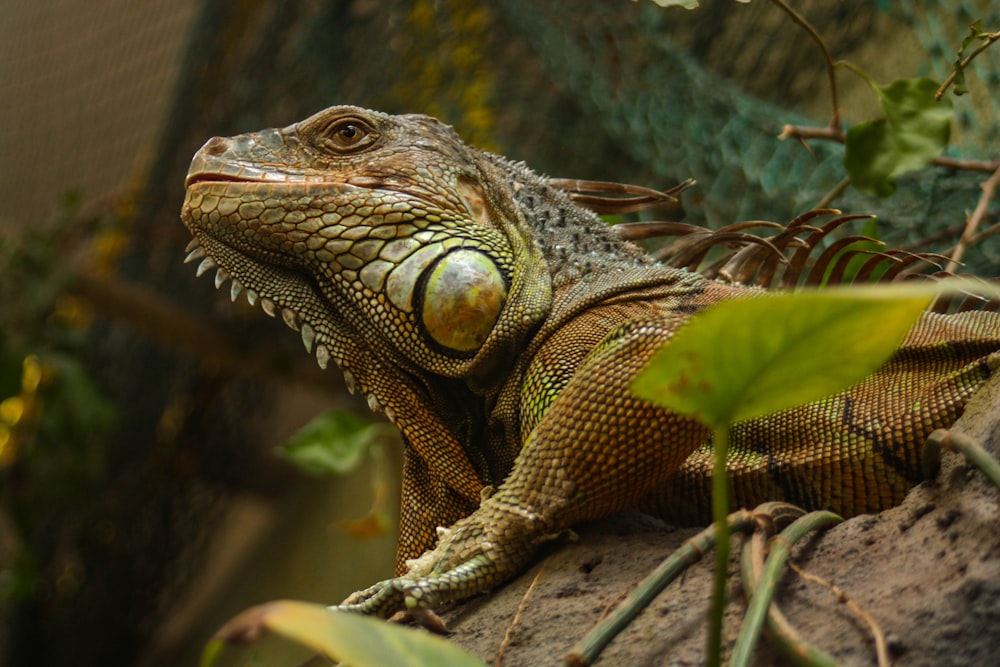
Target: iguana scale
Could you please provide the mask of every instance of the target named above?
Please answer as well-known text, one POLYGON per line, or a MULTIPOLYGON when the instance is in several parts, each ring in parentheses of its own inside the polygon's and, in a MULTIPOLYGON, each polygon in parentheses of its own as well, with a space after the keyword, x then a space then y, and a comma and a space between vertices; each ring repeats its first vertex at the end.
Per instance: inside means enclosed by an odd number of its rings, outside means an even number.
MULTIPOLYGON (((656 349, 700 309, 722 300, 752 297, 756 290, 663 266, 525 165, 466 146, 448 126, 423 115, 392 116, 353 107, 332 107, 292 126, 208 141, 191 163, 182 218, 194 237, 188 260, 201 259, 199 274, 215 268, 217 286, 231 279, 233 298, 242 293, 296 330, 324 369, 331 360, 343 370, 347 384, 399 428, 406 443, 397 576, 350 597, 344 607, 384 615, 405 608, 424 608, 489 590, 522 569, 541 543, 577 523, 637 505, 684 524, 708 521, 711 458, 706 427, 636 398, 628 384, 656 349)), ((919 451, 930 431, 953 424, 968 399, 1000 364, 1000 315, 970 311, 953 315, 924 314, 891 360, 859 385, 821 401, 737 425, 729 465, 736 506, 777 499, 849 515, 891 507, 920 479, 919 451)))

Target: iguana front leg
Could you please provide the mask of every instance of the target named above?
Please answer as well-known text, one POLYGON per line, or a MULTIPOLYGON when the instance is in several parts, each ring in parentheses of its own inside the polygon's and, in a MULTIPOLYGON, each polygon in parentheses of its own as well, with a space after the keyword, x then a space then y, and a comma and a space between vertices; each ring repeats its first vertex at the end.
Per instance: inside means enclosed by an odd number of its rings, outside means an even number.
POLYGON ((510 504, 510 500, 494 496, 485 500, 475 513, 457 522, 451 529, 440 529, 441 538, 437 547, 419 558, 408 561, 411 570, 406 575, 380 582, 347 598, 338 608, 387 617, 400 610, 432 609, 447 601, 464 599, 491 590, 521 570, 541 543, 557 535, 545 532, 546 521, 526 510, 510 504))
POLYGON ((705 427, 646 403, 631 394, 628 384, 659 344, 668 338, 675 324, 666 318, 662 322, 630 323, 609 335, 571 377, 529 435, 508 479, 471 514, 448 529, 442 529, 438 545, 419 559, 411 560, 408 574, 381 582, 348 598, 339 608, 386 616, 403 609, 429 608, 491 590, 524 568, 539 546, 574 524, 604 516, 634 505, 665 481, 709 435, 705 427))

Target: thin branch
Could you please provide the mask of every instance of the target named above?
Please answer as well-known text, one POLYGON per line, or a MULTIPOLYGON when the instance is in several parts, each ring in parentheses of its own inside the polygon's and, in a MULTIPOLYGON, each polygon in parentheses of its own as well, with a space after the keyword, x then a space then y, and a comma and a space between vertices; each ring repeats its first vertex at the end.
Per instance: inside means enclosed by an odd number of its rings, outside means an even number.
MULTIPOLYGON (((898 249, 910 252, 921 252, 928 248, 940 248, 943 243, 951 242, 956 238, 960 237, 965 226, 965 222, 954 224, 938 232, 903 245, 898 249)), ((941 252, 946 256, 951 252, 953 248, 941 252)))
POLYGON ((293 377, 297 380, 329 389, 331 384, 330 376, 321 370, 305 354, 292 360, 266 346, 257 346, 255 342, 234 340, 230 333, 172 302, 148 287, 121 281, 114 277, 103 276, 90 269, 75 270, 68 288, 69 294, 80 298, 113 321, 128 326, 140 334, 168 348, 193 357, 213 368, 235 374, 248 374, 266 377, 293 377))
MULTIPOLYGON (((813 139, 843 143, 847 140, 844 132, 837 128, 828 127, 824 128, 786 124, 783 128, 778 138, 782 140, 791 138, 798 139, 803 141, 813 139)), ((932 165, 944 168, 969 171, 976 171, 991 173, 1000 168, 1000 160, 973 160, 940 156, 931 161, 932 165)))
POLYGON ((955 66, 950 74, 935 94, 935 99, 940 101, 947 90, 954 82, 960 72, 964 70, 971 62, 971 61, 994 42, 1000 39, 1000 31, 982 36, 985 41, 967 57, 955 66))
POLYGON ((979 171, 989 173, 996 171, 1000 166, 1000 161, 970 160, 940 156, 933 161, 933 165, 954 169, 972 171, 979 171))
POLYGON ((522 597, 515 614, 513 618, 505 631, 505 635, 498 649, 494 663, 494 667, 502 667, 506 649, 512 640, 515 629, 520 625, 522 616, 525 608, 551 557, 545 559, 529 586, 522 597))
POLYGON ((805 18, 793 9, 782 0, 772 0, 775 4, 787 14, 791 19, 808 33, 821 50, 825 61, 831 94, 832 112, 830 123, 830 128, 839 131, 841 125, 839 104, 835 76, 836 64, 821 36, 805 18))
POLYGON ((821 209, 828 208, 834 200, 835 200, 850 186, 851 182, 850 176, 846 176, 813 207, 816 209, 821 209))
POLYGON ((843 604, 866 624, 872 634, 876 648, 877 659, 879 667, 891 667, 892 661, 885 633, 875 618, 853 600, 839 587, 821 577, 805 571, 790 561, 787 566, 803 579, 826 588, 833 593, 839 603, 843 604))
POLYGON ((985 217, 998 185, 1000 185, 1000 167, 998 167, 989 179, 982 183, 982 193, 975 209, 968 218, 961 238, 951 253, 951 258, 944 270, 952 273, 958 266, 962 257, 972 241, 980 224, 985 217))
POLYGON ((1000 222, 987 228, 972 237, 969 245, 975 245, 988 238, 1000 234, 1000 222))
POLYGON ((815 139, 844 143, 846 139, 844 132, 838 127, 832 127, 821 128, 786 124, 783 128, 778 138, 782 140, 790 138, 794 138, 802 140, 815 139))

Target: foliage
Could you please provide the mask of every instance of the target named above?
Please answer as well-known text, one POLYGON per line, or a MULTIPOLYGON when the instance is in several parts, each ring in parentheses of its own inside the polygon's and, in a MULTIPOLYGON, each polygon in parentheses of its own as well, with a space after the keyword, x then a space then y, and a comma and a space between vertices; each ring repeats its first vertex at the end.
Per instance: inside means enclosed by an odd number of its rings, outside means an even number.
POLYGON ((903 298, 898 295, 913 291, 910 285, 800 292, 793 294, 770 293, 757 298, 716 304, 691 320, 671 341, 655 354, 632 386, 640 396, 715 427, 761 416, 833 394, 863 379, 893 352, 918 314, 925 308, 931 297, 926 292, 903 298))
POLYGON ((281 456, 309 474, 342 476, 356 469, 364 452, 379 442, 396 436, 396 430, 386 423, 372 423, 353 413, 332 410, 322 414, 311 421, 294 434, 279 450, 281 456))
MULTIPOLYGON (((729 429, 733 423, 783 410, 843 390, 873 372, 896 348, 909 327, 930 300, 929 288, 878 287, 873 289, 777 295, 716 305, 694 319, 656 353, 632 384, 636 394, 666 408, 694 417, 712 428, 715 460, 713 475, 713 518, 720 538, 707 655, 709 665, 721 662, 721 634, 728 550, 728 493, 726 464, 729 429)), ((844 166, 849 179, 823 199, 822 208, 850 183, 861 191, 885 197, 895 193, 897 177, 930 165, 944 153, 949 141, 953 116, 951 100, 942 100, 942 93, 953 80, 958 94, 966 92, 964 69, 973 58, 1000 36, 985 33, 977 21, 959 49, 952 77, 941 86, 930 78, 903 79, 877 87, 869 76, 853 65, 834 62, 822 38, 808 22, 782 0, 773 1, 818 44, 826 60, 833 110, 829 129, 814 131, 787 126, 781 135, 833 139, 845 142, 844 166), (845 65, 863 77, 877 95, 884 117, 858 124, 842 133, 834 68, 845 65), (977 39, 982 43, 974 53, 963 59, 964 51, 977 39)), ((693 7, 698 3, 653 0, 662 6, 693 7)), ((967 223, 967 236, 971 236, 979 219, 974 215, 967 223)), ((849 280, 863 259, 857 256, 847 271, 849 280)), ((986 204, 992 190, 984 187, 986 204)), ((977 210, 986 208, 982 199, 977 210)))
MULTIPOLYGON (((953 73, 951 80, 954 85, 954 92, 957 97, 969 92, 965 76, 965 70, 975 57, 1000 37, 1000 32, 989 33, 984 31, 981 20, 977 20, 970 25, 970 34, 964 38, 957 52, 953 67, 953 73), (977 41, 980 43, 977 49, 967 56, 965 54, 968 48, 977 41)), ((942 92, 946 86, 942 86, 942 92)))
POLYGON ((773 295, 715 304, 693 319, 657 352, 632 383, 636 394, 668 409, 693 417, 712 428, 715 460, 712 497, 713 515, 718 537, 715 586, 707 655, 709 665, 718 665, 721 659, 722 619, 729 554, 727 516, 729 510, 726 462, 730 426, 737 422, 790 408, 844 390, 875 370, 897 348, 903 336, 931 299, 935 286, 898 285, 773 295))
MULTIPOLYGON (((8 545, 0 554, 0 603, 7 604, 38 597, 60 589, 47 579, 53 575, 51 522, 71 520, 92 497, 105 472, 107 437, 116 422, 116 411, 97 384, 87 359, 89 319, 83 309, 64 293, 71 277, 64 244, 74 232, 79 197, 68 195, 57 218, 26 228, 21 234, 0 236, 0 296, 5 304, 0 314, 0 487, 1 541, 8 545)), ((62 537, 72 540, 72 532, 62 537)))
POLYGON ((896 189, 895 178, 927 166, 942 153, 948 144, 953 113, 950 99, 939 101, 934 96, 940 84, 929 78, 899 79, 886 86, 876 86, 869 81, 886 117, 857 124, 847 131, 844 164, 853 184, 863 191, 882 196, 891 195, 896 189))

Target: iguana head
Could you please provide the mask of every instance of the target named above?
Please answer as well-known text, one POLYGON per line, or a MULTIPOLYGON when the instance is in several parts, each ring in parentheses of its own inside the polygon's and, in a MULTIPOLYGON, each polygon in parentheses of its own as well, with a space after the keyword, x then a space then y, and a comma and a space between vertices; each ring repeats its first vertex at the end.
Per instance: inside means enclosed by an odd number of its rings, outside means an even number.
POLYGON ((198 273, 217 267, 217 286, 232 278, 233 297, 243 291, 273 316, 279 311, 287 324, 300 330, 307 348, 314 349, 321 367, 332 357, 340 365, 361 340, 372 353, 436 374, 457 378, 491 371, 546 314, 551 297, 547 271, 506 182, 498 178, 484 154, 463 144, 449 127, 427 116, 391 116, 354 107, 332 107, 289 127, 209 140, 194 157, 189 172, 182 218, 194 237, 189 259, 203 258, 198 273))

